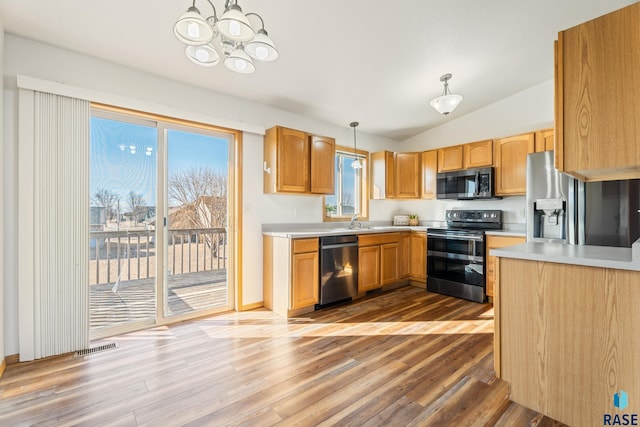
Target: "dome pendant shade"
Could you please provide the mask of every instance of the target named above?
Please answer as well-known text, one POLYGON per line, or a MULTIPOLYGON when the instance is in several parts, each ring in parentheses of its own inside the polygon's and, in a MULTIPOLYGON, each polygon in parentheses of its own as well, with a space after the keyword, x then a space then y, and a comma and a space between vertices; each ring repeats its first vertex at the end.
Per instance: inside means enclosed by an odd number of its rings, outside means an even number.
POLYGON ((235 41, 249 41, 255 36, 255 32, 252 27, 247 17, 242 12, 241 8, 237 5, 233 4, 229 8, 221 17, 217 23, 218 29, 223 36, 235 41))
POLYGON ((459 95, 455 95, 449 94, 450 95, 445 95, 434 98, 430 103, 433 108, 443 115, 447 115, 456 109, 456 108, 460 103, 463 99, 463 97, 459 95))
POLYGON ((273 42, 265 30, 261 29, 251 41, 245 46, 245 50, 252 58, 264 61, 272 61, 278 58, 278 52, 273 42))
POLYGON ((430 105, 440 113, 444 115, 447 115, 456 109, 457 107, 463 99, 463 97, 459 95, 455 95, 450 92, 448 85, 448 80, 452 78, 452 74, 445 74, 441 76, 440 81, 444 82, 444 86, 443 90, 442 95, 435 98, 431 100, 430 105))
POLYGON ((192 6, 188 10, 187 12, 180 17, 174 26, 174 34, 178 40, 187 45, 203 45, 208 43, 214 38, 214 31, 213 29, 206 19, 201 16, 198 9, 192 6))
POLYGON ((194 63, 198 65, 203 66, 209 67, 217 65, 220 61, 220 57, 218 53, 211 45, 207 44, 208 45, 196 46, 186 46, 185 51, 186 56, 194 63))
POLYGON ((233 71, 243 74, 249 74, 255 72, 255 67, 250 57, 246 53, 242 45, 239 45, 234 51, 230 53, 228 57, 225 59, 224 63, 227 68, 233 71))

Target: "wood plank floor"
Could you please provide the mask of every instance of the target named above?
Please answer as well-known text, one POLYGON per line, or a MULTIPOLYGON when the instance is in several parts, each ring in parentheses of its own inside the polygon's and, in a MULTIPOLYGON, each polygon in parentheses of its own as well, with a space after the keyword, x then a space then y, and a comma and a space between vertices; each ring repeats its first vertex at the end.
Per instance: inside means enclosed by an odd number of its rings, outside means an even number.
POLYGON ((93 343, 117 342, 118 348, 82 357, 63 356, 42 361, 9 365, 0 382, 0 425, 173 426, 260 426, 283 425, 316 426, 529 426, 559 426, 563 425, 509 401, 507 384, 495 378, 493 367, 493 307, 431 293, 409 286, 369 296, 350 304, 318 311, 305 317, 285 320, 265 310, 226 314, 115 337, 93 343))

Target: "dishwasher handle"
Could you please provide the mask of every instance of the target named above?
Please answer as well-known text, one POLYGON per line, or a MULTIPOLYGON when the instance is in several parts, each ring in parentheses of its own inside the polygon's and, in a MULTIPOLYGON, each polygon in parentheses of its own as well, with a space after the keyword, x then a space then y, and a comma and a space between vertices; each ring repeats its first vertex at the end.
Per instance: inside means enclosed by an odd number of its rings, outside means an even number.
POLYGON ((357 247, 358 245, 357 241, 352 243, 342 243, 336 244, 322 245, 321 248, 323 250, 333 249, 337 248, 352 247, 357 247))

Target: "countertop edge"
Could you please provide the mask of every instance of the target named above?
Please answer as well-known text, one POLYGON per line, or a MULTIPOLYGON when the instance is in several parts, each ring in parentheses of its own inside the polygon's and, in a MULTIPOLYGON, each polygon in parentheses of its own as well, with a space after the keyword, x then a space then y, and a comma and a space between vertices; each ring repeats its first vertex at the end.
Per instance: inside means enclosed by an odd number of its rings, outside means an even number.
POLYGON ((635 271, 640 271, 640 259, 632 255, 639 251, 627 248, 596 246, 586 246, 551 243, 528 242, 523 244, 491 250, 489 255, 506 258, 539 261, 583 266, 635 271))
POLYGON ((263 235, 272 237, 293 238, 318 237, 327 236, 347 235, 356 234, 366 234, 387 233, 407 231, 411 231, 426 232, 427 227, 421 226, 388 226, 390 227, 385 227, 366 229, 357 229, 351 230, 347 229, 333 230, 316 230, 300 231, 296 232, 292 231, 263 231, 263 235))

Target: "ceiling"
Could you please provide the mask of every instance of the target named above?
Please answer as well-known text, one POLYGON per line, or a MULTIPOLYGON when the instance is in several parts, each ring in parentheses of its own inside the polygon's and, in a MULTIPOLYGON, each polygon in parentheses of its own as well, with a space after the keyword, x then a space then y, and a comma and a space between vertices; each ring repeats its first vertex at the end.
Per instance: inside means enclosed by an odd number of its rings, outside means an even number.
MULTIPOLYGON (((184 49, 172 33, 173 22, 191 5, 191 0, 113 0, 97 2, 82 0, 0 0, 0 16, 6 32, 58 46, 165 77, 346 127, 354 119, 360 122, 359 130, 400 141, 525 89, 553 78, 553 43, 559 31, 630 4, 636 0, 456 0, 452 1, 408 0, 397 2, 374 0, 237 0, 244 12, 256 12, 263 17, 266 29, 278 48, 280 56, 276 62, 257 64, 255 73, 246 76, 233 73, 220 64, 213 68, 197 67, 184 56, 184 49), (438 80, 443 73, 453 73, 449 89, 465 98, 457 110, 445 118, 430 107, 430 99, 441 94, 443 84, 438 80)), ((212 9, 205 0, 198 0, 195 4, 206 16, 212 9)), ((212 0, 220 15, 225 3, 221 0, 212 0)))

